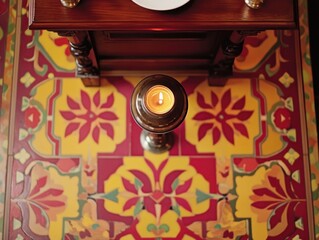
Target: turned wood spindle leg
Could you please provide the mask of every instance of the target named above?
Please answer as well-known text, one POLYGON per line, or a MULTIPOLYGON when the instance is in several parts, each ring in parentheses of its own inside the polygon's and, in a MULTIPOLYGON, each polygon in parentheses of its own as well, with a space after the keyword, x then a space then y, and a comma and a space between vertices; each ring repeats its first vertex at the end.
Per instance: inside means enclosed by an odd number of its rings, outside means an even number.
POLYGON ((75 57, 76 63, 76 76, 81 78, 84 85, 88 87, 91 86, 100 86, 99 72, 97 63, 95 55, 87 32, 83 32, 79 31, 80 32, 59 32, 59 36, 64 36, 68 38, 72 55, 75 57))
POLYGON ((241 54, 244 44, 244 40, 246 36, 256 35, 259 31, 255 30, 253 31, 236 31, 232 32, 228 39, 226 39, 222 42, 220 47, 217 53, 212 65, 209 70, 209 85, 214 86, 224 86, 229 78, 233 75, 233 66, 235 58, 241 54))

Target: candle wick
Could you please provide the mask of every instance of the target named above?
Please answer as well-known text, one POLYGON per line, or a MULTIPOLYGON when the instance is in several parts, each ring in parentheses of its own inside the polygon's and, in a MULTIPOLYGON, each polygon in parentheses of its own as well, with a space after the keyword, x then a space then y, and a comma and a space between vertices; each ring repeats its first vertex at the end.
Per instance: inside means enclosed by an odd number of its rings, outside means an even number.
POLYGON ((158 104, 161 105, 163 104, 164 96, 163 98, 163 93, 161 92, 159 92, 158 104))

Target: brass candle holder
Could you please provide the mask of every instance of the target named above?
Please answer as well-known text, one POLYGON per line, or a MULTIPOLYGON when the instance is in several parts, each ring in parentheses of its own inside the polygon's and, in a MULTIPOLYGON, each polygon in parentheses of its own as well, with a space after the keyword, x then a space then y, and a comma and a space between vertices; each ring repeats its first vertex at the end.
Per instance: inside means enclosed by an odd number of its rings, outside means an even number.
POLYGON ((188 105, 187 96, 185 91, 181 84, 175 79, 169 76, 158 74, 147 77, 140 81, 135 88, 132 94, 131 101, 131 112, 133 117, 136 122, 143 130, 140 137, 141 144, 144 149, 156 153, 161 153, 170 150, 174 143, 174 135, 172 131, 182 123, 187 113, 188 105))

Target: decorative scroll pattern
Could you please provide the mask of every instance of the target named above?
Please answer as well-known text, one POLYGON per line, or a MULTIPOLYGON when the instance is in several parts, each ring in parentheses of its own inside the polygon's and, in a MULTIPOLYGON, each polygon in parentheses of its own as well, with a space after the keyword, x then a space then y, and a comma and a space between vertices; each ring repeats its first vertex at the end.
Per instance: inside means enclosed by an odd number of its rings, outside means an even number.
MULTIPOLYGON (((241 79, 229 79, 225 87, 209 87, 206 78, 199 76, 177 76, 189 96, 189 111, 184 123, 175 132, 177 136, 175 147, 168 153, 155 155, 143 151, 139 142, 140 129, 133 121, 129 113, 130 95, 134 87, 142 77, 110 77, 103 79, 101 87, 85 88, 79 79, 70 78, 74 65, 65 40, 52 33, 27 31, 24 23, 20 38, 23 46, 18 53, 14 52, 14 30, 13 5, 9 12, 0 12, 0 17, 6 16, 8 26, 1 25, 0 41, 6 41, 6 55, 0 53, 6 64, 0 75, 2 92, 1 107, 1 165, 5 170, 8 133, 8 120, 13 62, 13 56, 19 56, 17 94, 15 109, 13 152, 8 154, 14 159, 7 164, 12 164, 10 198, 7 214, 4 220, 8 223, 7 236, 11 239, 184 239, 309 239, 309 229, 307 205, 306 183, 310 181, 307 177, 304 163, 307 159, 303 148, 305 128, 301 120, 304 110, 298 103, 303 100, 299 93, 300 86, 295 63, 294 33, 289 31, 268 31, 247 39, 242 55, 235 61, 235 70, 241 79)), ((311 166, 311 183, 315 194, 318 188, 317 146, 315 130, 308 130, 308 137, 311 166)), ((311 86, 310 65, 306 65, 304 76, 308 98, 313 99, 311 86)), ((310 100, 305 102, 310 119, 314 116, 310 100)), ((26 23, 26 1, 23 1, 22 22, 26 23)), ((313 194, 315 213, 318 208, 318 195, 313 194)), ((309 119, 307 127, 315 129, 316 125, 309 119)), ((301 35, 302 41, 308 34, 304 30, 301 35)), ((303 61, 309 63, 306 53, 303 61)), ((3 1, 4 6, 9 6, 9 2, 3 1)))

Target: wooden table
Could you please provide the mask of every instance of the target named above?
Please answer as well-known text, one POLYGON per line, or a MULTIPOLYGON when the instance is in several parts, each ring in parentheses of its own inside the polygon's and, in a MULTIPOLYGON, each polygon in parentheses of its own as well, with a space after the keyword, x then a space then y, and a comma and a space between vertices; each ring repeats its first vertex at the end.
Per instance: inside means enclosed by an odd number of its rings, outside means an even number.
POLYGON ((106 75, 109 71, 120 70, 208 70, 211 84, 222 85, 227 77, 232 74, 233 59, 240 54, 245 36, 269 29, 292 29, 297 27, 297 4, 295 0, 266 0, 259 9, 253 9, 247 6, 243 0, 192 0, 180 8, 167 11, 156 11, 143 8, 129 0, 81 0, 78 5, 71 8, 64 7, 59 0, 30 0, 29 25, 30 29, 43 29, 57 32, 61 35, 68 37, 72 52, 76 59, 77 66, 76 75, 82 78, 83 82, 86 86, 98 85, 100 76, 106 75))

